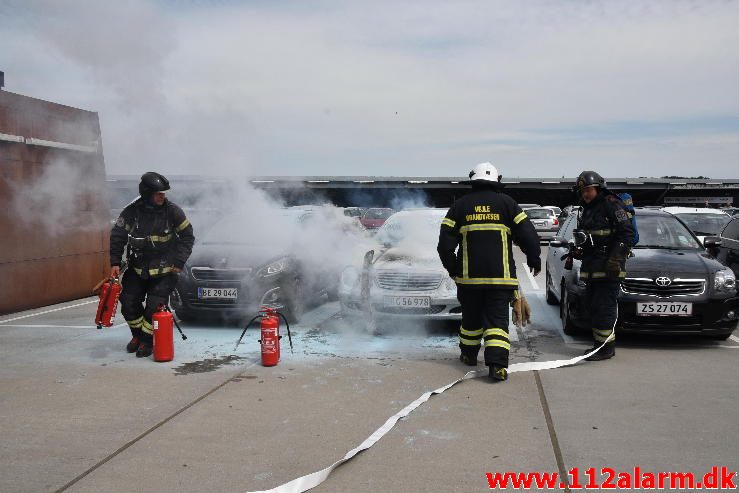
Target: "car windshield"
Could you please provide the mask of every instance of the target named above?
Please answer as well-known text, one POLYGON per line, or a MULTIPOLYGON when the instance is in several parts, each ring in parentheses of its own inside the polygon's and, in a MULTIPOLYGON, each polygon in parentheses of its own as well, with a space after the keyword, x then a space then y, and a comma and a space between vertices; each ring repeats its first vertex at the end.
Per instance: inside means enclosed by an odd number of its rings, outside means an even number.
POLYGON ((444 211, 437 213, 396 213, 388 219, 378 231, 376 239, 380 242, 387 245, 396 246, 405 242, 422 243, 435 246, 437 241, 441 222, 444 217, 444 211))
POLYGON ((526 212, 527 216, 532 219, 547 219, 553 217, 553 212, 549 209, 527 209, 526 212))
POLYGON ((636 248, 691 249, 699 249, 701 246, 687 228, 673 216, 651 215, 641 215, 637 214, 636 218, 640 237, 636 248))
POLYGON ((728 222, 730 221, 731 217, 723 213, 717 214, 680 213, 676 214, 696 235, 709 236, 719 235, 728 222))

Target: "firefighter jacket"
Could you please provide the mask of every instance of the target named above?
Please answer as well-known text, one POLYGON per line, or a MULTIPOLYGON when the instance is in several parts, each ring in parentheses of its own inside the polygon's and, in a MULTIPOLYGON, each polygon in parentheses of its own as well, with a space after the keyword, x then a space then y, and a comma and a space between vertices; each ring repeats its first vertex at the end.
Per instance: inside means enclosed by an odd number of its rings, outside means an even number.
POLYGON ((526 255, 528 266, 541 269, 539 240, 535 229, 525 213, 511 197, 498 191, 500 188, 475 187, 471 192, 454 202, 442 221, 437 249, 442 263, 458 285, 505 289, 516 289, 518 285, 512 247, 512 239, 516 242, 526 255))
POLYGON ((615 280, 622 279, 626 276, 625 263, 631 247, 633 243, 634 231, 631 220, 622 201, 615 195, 606 190, 599 192, 596 198, 588 204, 583 204, 583 208, 578 219, 578 229, 585 233, 587 238, 583 248, 580 278, 585 281, 610 279, 615 280))
POLYGON ((128 245, 128 264, 141 278, 155 278, 169 274, 173 267, 182 268, 189 257, 195 240, 192 226, 181 208, 167 199, 162 206, 152 206, 140 198, 124 208, 111 231, 110 246, 110 266, 120 266, 124 248, 128 245))

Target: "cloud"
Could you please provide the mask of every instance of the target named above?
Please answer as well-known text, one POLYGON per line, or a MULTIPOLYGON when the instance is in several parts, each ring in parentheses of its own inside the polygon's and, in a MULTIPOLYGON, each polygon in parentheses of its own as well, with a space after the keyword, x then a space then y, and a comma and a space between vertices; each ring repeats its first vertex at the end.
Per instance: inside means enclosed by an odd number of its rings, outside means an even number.
POLYGON ((138 172, 154 167, 168 173, 323 175, 462 175, 471 164, 490 159, 514 166, 522 176, 546 175, 556 165, 559 174, 576 175, 584 158, 609 176, 654 158, 654 174, 689 173, 708 156, 716 175, 733 176, 739 146, 734 139, 715 139, 700 123, 660 137, 680 139, 684 143, 675 147, 634 137, 622 139, 623 152, 615 152, 601 134, 604 126, 647 126, 668 122, 739 116, 739 30, 739 3, 714 1, 561 2, 339 2, 299 3, 172 2, 140 0, 119 5, 78 1, 19 3, 2 13, 0 32, 8 89, 100 111, 108 167, 113 173, 138 172))

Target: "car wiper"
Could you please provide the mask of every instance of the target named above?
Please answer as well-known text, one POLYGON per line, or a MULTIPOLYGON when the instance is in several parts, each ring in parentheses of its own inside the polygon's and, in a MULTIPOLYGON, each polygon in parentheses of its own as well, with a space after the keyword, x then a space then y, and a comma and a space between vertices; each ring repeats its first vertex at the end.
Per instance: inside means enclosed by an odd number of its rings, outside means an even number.
POLYGON ((666 246, 662 245, 637 245, 633 247, 636 249, 648 249, 646 248, 654 249, 667 249, 672 250, 685 248, 683 247, 666 246))

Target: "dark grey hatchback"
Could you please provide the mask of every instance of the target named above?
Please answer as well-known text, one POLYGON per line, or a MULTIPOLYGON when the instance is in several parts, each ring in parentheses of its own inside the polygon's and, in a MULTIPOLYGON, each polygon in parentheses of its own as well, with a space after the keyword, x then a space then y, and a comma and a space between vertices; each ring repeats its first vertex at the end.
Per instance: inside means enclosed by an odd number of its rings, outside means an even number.
MULTIPOLYGON (((636 209, 640 240, 626 264, 627 276, 623 282, 619 299, 619 315, 617 329, 621 332, 633 332, 671 334, 699 334, 718 339, 727 339, 737 326, 739 311, 735 277, 733 272, 710 255, 693 234, 676 216, 656 210, 636 209)), ((579 262, 575 261, 572 271, 564 269, 562 257, 567 251, 566 247, 576 228, 577 216, 572 214, 565 222, 550 246, 547 261, 547 301, 551 304, 559 303, 564 332, 569 333, 587 329, 587 307, 584 301, 585 285, 579 279, 579 262)))

